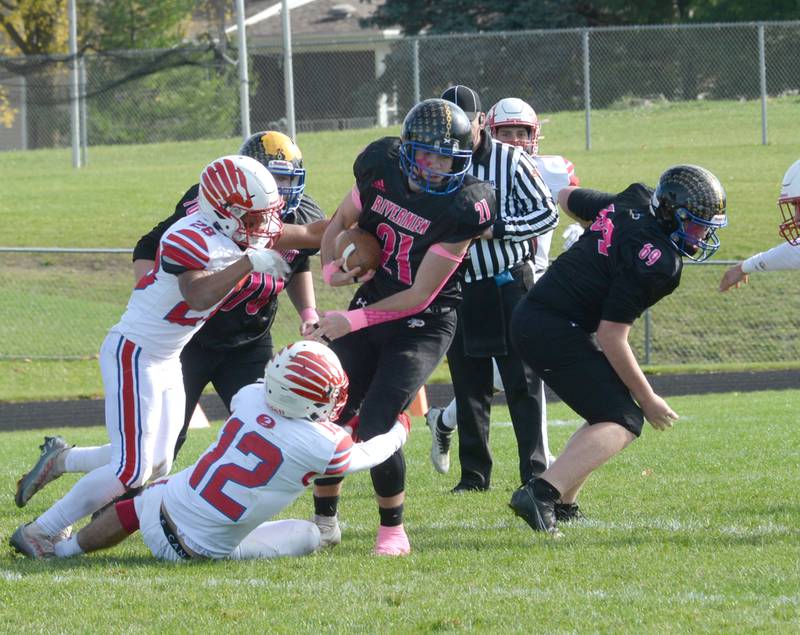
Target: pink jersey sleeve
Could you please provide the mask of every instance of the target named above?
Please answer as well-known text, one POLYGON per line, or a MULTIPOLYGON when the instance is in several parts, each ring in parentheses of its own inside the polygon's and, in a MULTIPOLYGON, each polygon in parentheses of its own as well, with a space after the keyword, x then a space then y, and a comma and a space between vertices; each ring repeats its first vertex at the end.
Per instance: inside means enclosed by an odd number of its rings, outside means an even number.
POLYGON ((347 319, 352 332, 371 326, 385 322, 404 318, 410 315, 414 315, 423 311, 430 305, 456 270, 458 265, 463 259, 463 255, 459 256, 453 254, 436 243, 429 249, 432 253, 452 261, 454 265, 450 273, 441 280, 439 284, 428 297, 422 303, 404 310, 397 311, 377 310, 369 307, 342 312, 338 311, 332 311, 327 313, 341 315, 347 319))

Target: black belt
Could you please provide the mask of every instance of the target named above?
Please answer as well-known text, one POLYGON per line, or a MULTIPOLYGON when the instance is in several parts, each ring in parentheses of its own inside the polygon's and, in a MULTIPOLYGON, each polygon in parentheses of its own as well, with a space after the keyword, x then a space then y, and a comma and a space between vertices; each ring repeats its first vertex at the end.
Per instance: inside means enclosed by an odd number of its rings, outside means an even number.
POLYGON ((182 560, 190 560, 198 556, 189 552, 181 542, 178 536, 177 531, 171 521, 166 515, 162 505, 159 510, 159 517, 161 526, 165 536, 170 546, 182 560))

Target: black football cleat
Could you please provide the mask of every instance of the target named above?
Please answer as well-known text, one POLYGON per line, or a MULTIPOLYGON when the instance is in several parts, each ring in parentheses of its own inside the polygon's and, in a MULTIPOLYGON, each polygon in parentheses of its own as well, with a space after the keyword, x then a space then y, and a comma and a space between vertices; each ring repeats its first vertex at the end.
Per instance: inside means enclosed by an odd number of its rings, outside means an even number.
POLYGON ((586 516, 582 512, 577 503, 568 503, 556 502, 554 505, 555 516, 557 523, 561 523, 574 522, 586 520, 586 516))
POLYGON ((512 495, 509 505, 516 515, 522 518, 535 531, 545 532, 555 536, 559 533, 556 525, 555 508, 555 503, 551 501, 546 501, 536 498, 533 492, 533 488, 528 484, 516 490, 512 495))

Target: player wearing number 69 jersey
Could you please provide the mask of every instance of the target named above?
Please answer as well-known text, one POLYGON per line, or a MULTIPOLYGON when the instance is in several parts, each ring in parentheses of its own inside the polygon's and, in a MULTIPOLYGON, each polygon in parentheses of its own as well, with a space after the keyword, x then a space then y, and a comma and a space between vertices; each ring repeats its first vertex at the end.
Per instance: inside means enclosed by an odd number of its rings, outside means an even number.
POLYGON ((150 486, 136 498, 114 504, 71 539, 55 545, 57 555, 64 557, 112 546, 137 529, 156 558, 171 561, 205 558, 247 559, 305 555, 320 547, 320 534, 315 523, 301 520, 269 520, 295 500, 316 476, 350 474, 381 463, 405 443, 411 424, 403 414, 387 433, 357 444, 344 428, 334 424, 347 398, 348 379, 334 353, 322 344, 305 341, 286 346, 268 363, 265 381, 243 387, 232 399, 232 413, 215 441, 192 467, 150 486))
POLYGON ((591 472, 616 455, 641 434, 644 418, 659 431, 671 426, 679 416, 653 391, 627 342, 631 326, 643 311, 679 287, 683 256, 702 262, 720 247, 715 231, 727 224, 725 191, 714 174, 698 166, 678 165, 663 172, 655 190, 636 183, 617 195, 570 187, 560 190, 559 205, 571 216, 589 228, 570 249, 561 254, 516 308, 512 320, 512 341, 522 356, 557 395, 587 422, 573 435, 560 457, 542 474, 513 493, 510 506, 535 530, 556 533, 555 506, 558 502, 577 511, 576 496, 591 472))
POLYGON ((46 439, 39 461, 18 483, 15 501, 21 507, 46 484, 66 471, 87 471, 66 496, 29 525, 21 525, 11 538, 11 545, 26 555, 37 557, 52 555, 54 540, 74 523, 127 491, 141 486, 150 479, 167 474, 171 467, 175 442, 183 420, 184 397, 179 356, 184 345, 232 291, 244 282, 253 271, 269 272, 279 278, 284 275, 286 264, 278 253, 268 249, 281 234, 280 208, 284 205, 274 179, 264 166, 250 157, 233 155, 216 159, 203 170, 199 213, 176 222, 163 236, 154 270, 138 282, 120 322, 111 329, 100 350, 100 363, 106 395, 106 424, 111 444, 97 448, 69 448, 60 436, 46 439))
MULTIPOLYGON (((428 99, 416 105, 405 117, 400 138, 384 138, 369 144, 354 162, 355 187, 342 200, 324 235, 321 247, 323 275, 328 283, 337 286, 364 280, 346 312, 328 312, 311 338, 331 342, 351 380, 351 391, 342 421, 360 412, 361 437, 367 439, 387 431, 399 412, 404 410, 441 360, 451 343, 456 323, 455 308, 460 300, 460 288, 455 274, 472 240, 492 226, 496 218, 497 204, 493 186, 467 175, 472 154, 470 122, 460 107, 440 99, 428 99), (381 265, 369 281, 365 272, 342 273, 332 251, 337 234, 354 224, 378 237, 383 247, 381 265)), ((377 554, 404 555, 411 549, 402 523, 405 465, 401 451, 371 472, 378 501, 380 520, 376 550, 377 554)), ((315 514, 335 524, 340 480, 327 480, 315 488, 315 514)), ((331 545, 339 540, 338 528, 332 531, 332 537, 323 537, 331 545)))

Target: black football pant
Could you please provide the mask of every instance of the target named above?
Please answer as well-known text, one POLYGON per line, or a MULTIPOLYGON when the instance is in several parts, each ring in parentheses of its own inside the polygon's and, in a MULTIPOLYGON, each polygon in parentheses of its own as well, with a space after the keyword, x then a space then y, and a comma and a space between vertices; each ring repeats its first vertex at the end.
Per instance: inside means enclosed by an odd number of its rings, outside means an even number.
POLYGON ((206 386, 211 382, 229 412, 231 399, 241 388, 264 377, 265 368, 273 353, 272 337, 268 334, 255 342, 238 347, 220 350, 205 348, 191 339, 180 355, 186 399, 185 419, 175 445, 175 458, 186 440, 190 421, 199 399, 206 386))
MULTIPOLYGON (((455 332, 456 314, 454 310, 444 314, 419 314, 370 327, 335 340, 330 346, 338 356, 349 378, 348 400, 339 420, 342 425, 353 416, 359 414, 358 438, 366 440, 389 431, 400 413, 410 405, 417 393, 444 357, 455 332)), ((381 465, 372 468, 371 475, 376 494, 383 497, 394 496, 405 489, 405 463, 402 448, 381 465)), ((340 482, 340 478, 316 479, 316 484, 325 485, 340 482)))
MULTIPOLYGON (((503 310, 485 306, 486 319, 505 319, 507 355, 495 356, 503 383, 518 449, 520 479, 522 484, 546 471, 547 461, 541 428, 546 424, 543 417, 543 388, 541 380, 521 358, 511 344, 510 333, 510 321, 515 306, 528 292, 520 271, 515 271, 514 281, 499 288, 503 310)), ((461 484, 482 489, 490 486, 493 463, 489 442, 491 401, 494 395, 492 357, 468 357, 464 349, 462 332, 460 328, 447 355, 456 401, 459 442, 459 457, 461 468, 461 484)))

